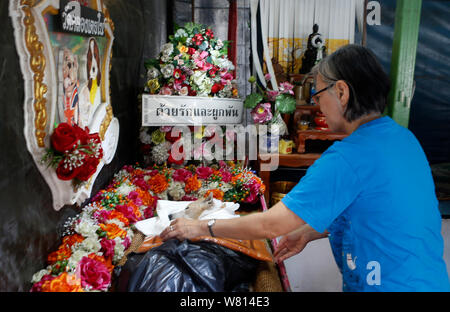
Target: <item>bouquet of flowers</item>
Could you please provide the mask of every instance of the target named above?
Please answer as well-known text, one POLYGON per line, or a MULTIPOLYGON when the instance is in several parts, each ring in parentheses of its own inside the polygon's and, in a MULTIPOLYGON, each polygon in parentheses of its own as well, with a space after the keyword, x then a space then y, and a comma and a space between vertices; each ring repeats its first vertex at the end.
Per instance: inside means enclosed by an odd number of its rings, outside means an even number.
POLYGON ((145 64, 147 71, 147 83, 144 91, 152 94, 171 95, 194 96, 214 96, 222 98, 238 97, 238 93, 234 83, 234 77, 232 72, 235 68, 231 61, 227 59, 227 46, 230 42, 216 39, 212 30, 200 24, 191 23, 187 23, 184 27, 176 29, 175 34, 169 37, 170 41, 162 46, 162 50, 157 58, 146 61, 145 64))
POLYGON ((160 165, 164 164, 175 167, 184 165, 188 163, 187 157, 189 154, 189 159, 206 162, 213 159, 216 152, 216 148, 221 149, 222 159, 234 159, 234 155, 227 155, 227 146, 235 146, 237 137, 235 132, 223 126, 219 127, 221 132, 216 134, 219 126, 210 125, 208 126, 189 126, 190 132, 189 137, 183 137, 183 132, 175 136, 172 133, 173 126, 149 127, 142 127, 140 133, 141 151, 146 165, 150 165, 155 164, 160 165), (174 155, 174 149, 177 153, 181 151, 183 153, 182 157, 174 155), (190 150, 183 147, 184 146, 189 146, 190 150), (208 149, 208 145, 214 148, 208 149))
POLYGON ((108 291, 111 285, 114 267, 120 263, 134 236, 133 226, 137 221, 154 216, 158 199, 185 200, 187 201, 209 196, 211 192, 214 198, 225 201, 253 203, 264 193, 265 187, 260 178, 248 169, 221 162, 218 166, 202 167, 188 166, 184 168, 176 169, 159 166, 143 169, 137 166, 125 166, 115 175, 111 184, 105 189, 97 193, 83 209, 80 214, 67 220, 61 244, 57 250, 47 256, 48 267, 33 274, 31 292, 59 292, 108 291))
MULTIPOLYGON (((251 109, 251 115, 255 124, 266 124, 266 125, 283 123, 281 116, 281 114, 288 114, 294 112, 296 107, 296 101, 294 97, 293 85, 288 82, 281 82, 277 90, 264 90, 257 84, 257 91, 248 95, 244 102, 244 107, 251 109)), ((250 83, 255 84, 257 79, 253 76, 249 80, 250 83)), ((271 79, 270 74, 265 74, 265 80, 268 81, 271 79)))
POLYGON ((77 182, 87 181, 96 171, 99 163, 103 156, 103 151, 100 138, 98 133, 89 133, 88 126, 84 130, 77 125, 70 125, 67 123, 60 123, 54 130, 51 136, 51 146, 41 160, 56 169, 57 177, 62 180, 73 180, 77 182))

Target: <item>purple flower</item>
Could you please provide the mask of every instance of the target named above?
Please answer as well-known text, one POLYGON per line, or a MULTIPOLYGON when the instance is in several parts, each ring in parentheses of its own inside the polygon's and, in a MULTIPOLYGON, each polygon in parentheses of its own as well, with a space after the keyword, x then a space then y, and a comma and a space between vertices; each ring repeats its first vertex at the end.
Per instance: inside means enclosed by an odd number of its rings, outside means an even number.
POLYGON ((271 110, 271 104, 269 103, 260 103, 251 111, 251 115, 255 123, 262 124, 271 120, 273 116, 271 110))

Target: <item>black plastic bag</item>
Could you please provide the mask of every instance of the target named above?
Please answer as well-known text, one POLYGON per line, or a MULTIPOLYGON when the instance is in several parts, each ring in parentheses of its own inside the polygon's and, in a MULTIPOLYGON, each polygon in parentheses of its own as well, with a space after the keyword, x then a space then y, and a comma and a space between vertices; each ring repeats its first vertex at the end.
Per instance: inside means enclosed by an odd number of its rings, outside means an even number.
POLYGON ((186 240, 181 242, 176 239, 172 239, 159 246, 152 249, 143 255, 139 254, 130 255, 127 262, 121 270, 118 282, 118 290, 134 292, 209 292, 232 291, 248 291, 250 284, 254 281, 259 261, 241 253, 211 242, 193 242, 186 240))

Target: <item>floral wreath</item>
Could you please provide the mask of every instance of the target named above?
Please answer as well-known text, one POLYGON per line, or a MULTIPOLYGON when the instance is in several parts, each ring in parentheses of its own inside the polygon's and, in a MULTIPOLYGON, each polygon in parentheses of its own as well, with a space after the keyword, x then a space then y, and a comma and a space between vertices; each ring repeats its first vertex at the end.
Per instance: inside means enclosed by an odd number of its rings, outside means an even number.
POLYGON ((216 39, 210 27, 194 23, 188 23, 183 27, 176 28, 175 35, 169 36, 169 42, 163 45, 158 57, 145 62, 147 73, 147 82, 144 91, 151 94, 193 96, 213 96, 223 98, 235 98, 239 96, 235 84, 233 72, 235 68, 233 64, 227 57, 229 42, 216 39))
POLYGON ((155 216, 157 201, 161 199, 182 200, 193 200, 213 194, 215 199, 244 203, 255 203, 265 191, 265 187, 261 180, 254 172, 231 163, 222 162, 218 165, 210 167, 187 166, 183 168, 176 169, 158 166, 143 169, 138 166, 125 166, 116 174, 108 187, 98 192, 82 210, 80 214, 66 221, 61 245, 47 256, 48 267, 33 274, 31 292, 62 292, 107 291, 111 288, 114 269, 122 259, 130 245, 134 235, 134 225, 137 221, 155 216))

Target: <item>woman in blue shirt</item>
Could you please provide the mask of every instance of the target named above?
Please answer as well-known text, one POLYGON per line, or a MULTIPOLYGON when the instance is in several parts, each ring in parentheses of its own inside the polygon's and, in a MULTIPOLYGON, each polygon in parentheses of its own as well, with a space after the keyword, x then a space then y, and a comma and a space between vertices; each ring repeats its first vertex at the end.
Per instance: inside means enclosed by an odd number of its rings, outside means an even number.
POLYGON ((184 239, 204 235, 212 235, 240 239, 274 238, 284 235, 274 255, 276 260, 282 261, 302 250, 307 243, 318 238, 329 237, 335 260, 343 274, 343 291, 450 291, 450 285, 443 256, 443 240, 441 234, 441 220, 430 168, 425 155, 418 141, 410 131, 394 122, 391 118, 382 116, 385 109, 390 86, 389 79, 374 55, 366 48, 356 45, 347 45, 337 50, 313 68, 317 92, 312 97, 325 116, 331 130, 348 134, 347 138, 333 144, 310 168, 294 189, 268 211, 234 219, 213 222, 179 219, 175 220, 160 236, 165 240, 172 238, 184 239))

